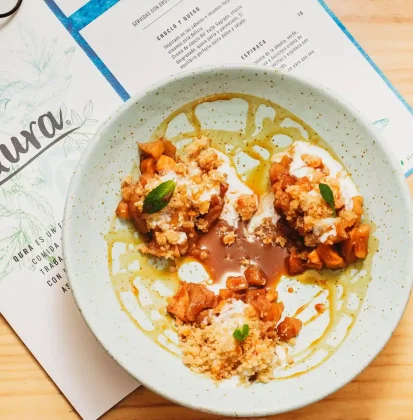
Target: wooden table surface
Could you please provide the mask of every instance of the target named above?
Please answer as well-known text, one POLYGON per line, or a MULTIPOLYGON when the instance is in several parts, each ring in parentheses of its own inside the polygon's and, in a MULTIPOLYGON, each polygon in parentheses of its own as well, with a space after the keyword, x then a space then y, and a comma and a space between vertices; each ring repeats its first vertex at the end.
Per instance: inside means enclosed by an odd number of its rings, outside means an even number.
MULTIPOLYGON (((288 414, 277 416, 277 420, 298 419, 413 419, 413 304, 411 301, 402 321, 389 343, 373 363, 352 382, 326 399, 310 406, 288 414)), ((326 0, 328 4, 410 104, 413 104, 413 0, 326 0)), ((24 420, 29 419, 73 419, 80 418, 6 322, 0 314, 0 419, 24 420)), ((224 418, 198 412, 175 405, 142 387, 127 397, 103 417, 104 419, 143 420, 195 420, 224 418)), ((405 141, 411 141, 408 135, 405 141)))

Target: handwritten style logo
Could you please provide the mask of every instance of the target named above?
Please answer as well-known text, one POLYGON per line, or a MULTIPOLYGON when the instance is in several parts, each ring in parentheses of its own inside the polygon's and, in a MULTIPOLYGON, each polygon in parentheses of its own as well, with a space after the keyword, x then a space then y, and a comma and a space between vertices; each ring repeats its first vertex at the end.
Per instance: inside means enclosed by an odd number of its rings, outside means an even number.
POLYGON ((26 162, 0 181, 0 186, 9 180, 27 166, 48 149, 75 131, 79 129, 79 126, 59 134, 64 128, 64 124, 62 112, 60 108, 57 120, 53 114, 49 112, 38 117, 37 126, 41 134, 47 139, 54 139, 46 145, 42 145, 36 136, 34 131, 35 121, 30 122, 29 126, 29 130, 24 130, 19 133, 25 139, 21 141, 16 137, 11 137, 11 145, 0 144, 0 175, 4 173, 9 173, 11 169, 11 165, 19 162, 24 154, 28 153, 31 148, 40 150, 26 162))

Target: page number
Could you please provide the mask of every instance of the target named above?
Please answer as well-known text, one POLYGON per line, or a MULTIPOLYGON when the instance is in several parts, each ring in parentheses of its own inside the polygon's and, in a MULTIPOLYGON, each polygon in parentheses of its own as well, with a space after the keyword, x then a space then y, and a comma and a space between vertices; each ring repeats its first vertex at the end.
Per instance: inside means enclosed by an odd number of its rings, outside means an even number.
POLYGON ((303 12, 301 11, 299 11, 298 14, 298 16, 303 16, 303 12))

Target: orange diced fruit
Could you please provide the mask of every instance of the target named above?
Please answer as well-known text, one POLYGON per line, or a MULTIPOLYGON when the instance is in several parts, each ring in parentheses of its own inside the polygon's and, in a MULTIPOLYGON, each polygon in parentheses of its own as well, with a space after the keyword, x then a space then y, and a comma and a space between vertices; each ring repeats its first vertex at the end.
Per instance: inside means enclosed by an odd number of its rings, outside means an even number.
POLYGON ((368 243, 370 232, 370 225, 362 224, 357 227, 353 228, 351 236, 353 243, 354 249, 354 253, 358 258, 365 259, 368 254, 368 243))
POLYGON ((277 327, 277 332, 281 340, 286 341, 288 341, 296 337, 299 333, 302 327, 302 321, 296 318, 292 317, 286 317, 277 327))
POLYGON ((122 219, 128 220, 130 217, 129 211, 128 204, 126 201, 122 200, 123 201, 120 201, 117 207, 116 212, 117 217, 118 217, 122 219))
POLYGON ((239 291, 248 289, 248 284, 246 279, 242 276, 229 276, 226 281, 226 285, 229 290, 232 291, 239 291))
POLYGON ((152 156, 156 160, 160 158, 160 157, 163 153, 165 149, 164 142, 160 139, 157 140, 152 142, 143 143, 139 143, 138 146, 141 151, 146 155, 152 156))
POLYGON ((141 161, 140 165, 140 169, 142 174, 147 173, 154 174, 155 172, 156 162, 154 158, 152 156, 141 161))
POLYGON ((304 273, 305 269, 305 268, 301 259, 296 251, 292 251, 290 255, 287 259, 287 265, 288 273, 291 275, 296 275, 304 273))
POLYGON ((307 260, 306 267, 316 269, 320 269, 323 267, 323 263, 320 258, 320 257, 315 249, 308 254, 307 260))
POLYGON ((334 269, 342 268, 346 265, 344 260, 332 246, 323 244, 320 244, 317 248, 317 253, 326 266, 327 268, 334 269))
POLYGON ((173 145, 173 143, 166 139, 162 137, 161 138, 160 138, 163 143, 165 149, 163 153, 165 155, 172 158, 175 158, 177 148, 173 145))
POLYGON ((164 174, 171 171, 174 171, 176 163, 174 159, 165 155, 162 155, 156 163, 156 171, 159 173, 164 173, 164 174))
POLYGON ((143 187, 144 186, 145 186, 152 177, 153 179, 153 174, 146 172, 140 176, 139 180, 143 187))

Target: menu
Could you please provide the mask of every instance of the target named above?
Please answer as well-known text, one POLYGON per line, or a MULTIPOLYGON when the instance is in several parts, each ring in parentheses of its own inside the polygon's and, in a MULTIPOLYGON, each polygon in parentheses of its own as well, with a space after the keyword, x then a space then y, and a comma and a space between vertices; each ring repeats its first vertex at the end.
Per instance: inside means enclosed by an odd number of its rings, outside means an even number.
POLYGON ((390 142, 407 178, 413 174, 413 143, 406 139, 405 133, 413 131, 413 110, 400 95, 322 0, 191 0, 26 0, 16 15, 0 22, 0 311, 81 416, 86 419, 96 419, 140 385, 112 360, 90 332, 74 302, 63 264, 61 234, 64 203, 71 176, 77 161, 101 122, 125 101, 154 82, 178 72, 207 65, 240 63, 262 65, 305 76, 334 90, 366 115, 390 142))

